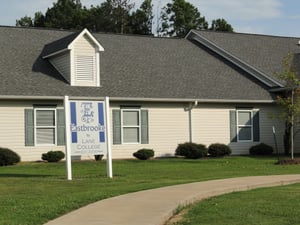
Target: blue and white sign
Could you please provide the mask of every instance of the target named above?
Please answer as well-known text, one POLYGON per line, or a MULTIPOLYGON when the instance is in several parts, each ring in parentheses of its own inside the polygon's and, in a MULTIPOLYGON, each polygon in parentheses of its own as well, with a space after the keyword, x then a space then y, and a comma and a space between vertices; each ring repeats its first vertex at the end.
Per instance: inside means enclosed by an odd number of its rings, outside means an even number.
POLYGON ((106 133, 105 122, 105 103, 102 101, 70 101, 70 116, 71 150, 71 155, 75 156, 82 155, 103 155, 107 153, 106 133))

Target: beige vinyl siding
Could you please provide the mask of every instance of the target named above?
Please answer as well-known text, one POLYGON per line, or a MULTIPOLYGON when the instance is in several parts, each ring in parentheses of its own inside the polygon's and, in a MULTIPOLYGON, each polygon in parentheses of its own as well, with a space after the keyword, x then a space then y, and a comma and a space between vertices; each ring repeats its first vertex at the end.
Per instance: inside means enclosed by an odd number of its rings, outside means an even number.
MULTIPOLYGON (((188 112, 184 111, 185 104, 149 104, 141 103, 142 108, 148 110, 149 130, 149 144, 132 144, 112 145, 112 158, 133 158, 132 153, 142 148, 149 148, 155 150, 155 156, 158 157, 174 156, 175 150, 179 143, 187 142, 189 139, 188 112)), ((118 105, 111 103, 111 119, 112 117, 112 109, 118 109, 118 105)), ((122 106, 127 104, 121 103, 122 106)))
POLYGON ((55 67, 60 74, 70 83, 70 65, 70 55, 69 51, 65 53, 54 57, 50 59, 51 64, 55 67))
MULTIPOLYGON (((274 140, 272 130, 272 126, 276 126, 276 133, 279 150, 283 152, 283 139, 284 123, 276 119, 272 119, 270 115, 277 112, 276 106, 264 104, 252 105, 247 105, 247 107, 251 107, 255 110, 259 110, 260 132, 260 142, 240 142, 230 143, 230 110, 235 110, 238 105, 228 104, 208 104, 199 104, 197 108, 192 109, 192 136, 193 142, 204 144, 208 146, 213 143, 223 143, 229 145, 232 149, 234 155, 241 155, 248 154, 250 147, 262 142, 273 146, 275 151, 274 140)), ((113 158, 131 158, 133 152, 141 148, 150 148, 154 150, 157 157, 170 156, 174 156, 175 149, 179 143, 183 143, 189 141, 189 112, 185 110, 189 104, 165 104, 161 103, 151 104, 143 104, 142 102, 141 107, 149 110, 149 144, 145 145, 137 144, 131 144, 113 145, 113 158)), ((112 104, 113 108, 117 108, 116 104, 112 104)), ((298 147, 300 143, 296 143, 298 147)))
POLYGON ((210 104, 200 104, 198 108, 193 109, 192 113, 193 115, 193 141, 198 143, 202 143, 208 146, 213 143, 221 143, 228 144, 231 148, 234 155, 240 155, 249 153, 249 148, 254 145, 262 142, 271 145, 275 148, 273 135, 272 130, 272 126, 276 126, 276 132, 277 140, 280 151, 283 151, 283 139, 284 123, 276 119, 272 119, 270 115, 275 114, 277 109, 275 105, 266 105, 262 104, 254 105, 246 105, 249 107, 253 107, 254 110, 259 110, 259 114, 260 138, 260 142, 230 142, 230 123, 229 114, 230 110, 234 110, 239 105, 220 104, 216 105, 210 104))
MULTIPOLYGON (((0 133, 0 146, 3 147, 8 148, 16 152, 20 155, 22 161, 34 161, 41 160, 41 154, 53 150, 59 150, 64 151, 64 146, 51 146, 25 147, 24 116, 24 109, 27 108, 32 109, 34 104, 47 104, 47 102, 29 102, 24 101, 16 102, 0 101, 0 122, 1 126, 0 133)), ((56 102, 48 102, 50 104, 59 104, 56 102)), ((62 107, 61 103, 59 107, 62 107)))
POLYGON ((74 85, 79 86, 97 86, 97 79, 99 79, 97 76, 97 70, 96 65, 97 61, 96 56, 96 47, 86 34, 82 36, 82 37, 75 41, 74 46, 73 45, 74 53, 74 85))
MULTIPOLYGON (((134 105, 140 105, 142 109, 148 109, 149 131, 149 144, 132 144, 112 145, 112 155, 113 159, 128 158, 133 158, 132 153, 142 148, 149 148, 154 150, 156 157, 173 156, 176 148, 179 143, 183 143, 189 141, 189 113, 186 109, 189 103, 176 104, 176 103, 142 103, 134 103, 134 105)), ((24 109, 32 109, 34 104, 53 105, 57 105, 57 108, 63 108, 63 101, 1 101, 0 103, 0 122, 1 126, 0 133, 0 146, 9 148, 17 152, 21 157, 23 161, 35 161, 41 159, 41 154, 51 150, 58 150, 65 151, 65 146, 49 146, 25 147, 24 139, 24 109)), ((250 142, 238 143, 230 143, 229 111, 235 109, 236 105, 230 104, 200 104, 192 110, 193 142, 200 143, 208 145, 219 142, 220 143, 229 144, 233 151, 233 154, 248 154, 248 148, 257 143, 250 142)), ((270 145, 274 146, 274 141, 272 131, 272 125, 276 127, 279 149, 283 152, 283 141, 284 123, 270 117, 270 113, 276 113, 275 105, 258 104, 258 105, 247 106, 259 109, 260 115, 260 141, 270 145)), ((120 109, 120 105, 124 106, 126 103, 110 102, 111 121, 112 119, 112 109, 120 109)), ((295 139, 295 151, 299 152, 298 146, 300 146, 299 139, 300 135, 298 134, 295 139)), ((94 159, 93 155, 81 157, 83 159, 94 159)))
POLYGON ((229 144, 230 135, 229 131, 229 108, 225 106, 211 105, 206 105, 200 104, 197 108, 192 109, 192 136, 193 142, 200 143, 207 145, 216 142, 227 144, 229 144))

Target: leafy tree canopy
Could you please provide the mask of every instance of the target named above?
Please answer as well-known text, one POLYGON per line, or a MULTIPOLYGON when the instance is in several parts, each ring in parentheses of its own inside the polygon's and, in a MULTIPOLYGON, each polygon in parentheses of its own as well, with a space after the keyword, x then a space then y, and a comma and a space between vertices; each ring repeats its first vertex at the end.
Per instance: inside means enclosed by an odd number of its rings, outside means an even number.
MULTIPOLYGON (((300 124, 300 84, 299 75, 293 66, 298 64, 294 62, 300 60, 292 54, 290 54, 284 58, 282 66, 283 70, 281 73, 276 73, 277 78, 285 82, 285 91, 281 92, 277 97, 277 102, 280 108, 281 112, 272 116, 285 121, 284 141, 285 155, 291 153, 291 157, 293 160, 293 147, 292 138, 294 131, 294 127, 300 124)), ((299 132, 299 130, 295 130, 295 133, 299 132)))
POLYGON ((208 28, 208 23, 205 19, 205 17, 202 17, 200 13, 197 8, 190 3, 184 0, 172 0, 172 3, 168 3, 166 7, 163 8, 162 15, 162 27, 160 33, 164 36, 170 36, 183 37, 192 29, 196 29, 200 30, 208 28))
MULTIPOLYGON (((39 27, 45 27, 63 29, 77 29, 87 28, 93 31, 109 32, 116 33, 127 33, 149 35, 153 35, 152 31, 153 19, 154 17, 152 0, 144 0, 140 7, 136 10, 134 10, 135 5, 129 0, 106 0, 99 5, 88 8, 82 5, 80 0, 58 0, 53 3, 52 7, 48 8, 45 14, 41 12, 36 12, 33 18, 29 16, 25 16, 16 21, 16 26, 39 27)), ((208 28, 208 23, 195 6, 185 0, 173 0, 164 7, 163 6, 161 13, 158 17, 156 26, 158 27, 157 32, 158 36, 168 36, 184 37, 191 29, 209 29, 215 31, 228 31, 232 32, 233 28, 228 24, 226 20, 222 19, 213 20, 211 27, 208 28)))
POLYGON ((232 26, 229 24, 228 24, 226 20, 222 18, 223 19, 217 19, 212 21, 211 28, 210 26, 209 30, 217 31, 232 32, 234 31, 232 26))

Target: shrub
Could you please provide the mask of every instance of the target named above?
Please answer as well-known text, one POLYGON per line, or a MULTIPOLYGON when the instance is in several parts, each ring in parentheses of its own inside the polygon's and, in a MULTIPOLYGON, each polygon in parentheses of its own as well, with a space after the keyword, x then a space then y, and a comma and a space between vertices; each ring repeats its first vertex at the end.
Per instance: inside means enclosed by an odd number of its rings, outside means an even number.
POLYGON ((207 155, 207 149, 205 145, 193 143, 191 142, 185 142, 187 143, 179 144, 175 151, 175 155, 178 156, 184 156, 185 158, 192 159, 197 159, 203 157, 207 155))
POLYGON ((42 156, 42 160, 44 160, 50 162, 58 162, 64 158, 65 156, 65 154, 61 151, 50 151, 46 153, 43 153, 42 156))
POLYGON ((104 155, 102 154, 100 155, 94 155, 95 160, 97 161, 101 161, 104 155))
POLYGON ((141 149, 136 152, 132 155, 138 159, 143 160, 147 160, 152 157, 154 157, 154 151, 151 149, 141 149))
POLYGON ((249 150, 250 155, 271 155, 273 152, 273 148, 270 146, 266 144, 262 143, 251 147, 249 150))
POLYGON ((208 152, 210 156, 215 157, 226 156, 231 154, 231 150, 230 147, 224 144, 216 143, 212 144, 211 144, 208 149, 208 152))
POLYGON ((11 150, 6 148, 0 148, 0 166, 4 166, 13 165, 19 162, 20 162, 20 156, 18 154, 11 150))

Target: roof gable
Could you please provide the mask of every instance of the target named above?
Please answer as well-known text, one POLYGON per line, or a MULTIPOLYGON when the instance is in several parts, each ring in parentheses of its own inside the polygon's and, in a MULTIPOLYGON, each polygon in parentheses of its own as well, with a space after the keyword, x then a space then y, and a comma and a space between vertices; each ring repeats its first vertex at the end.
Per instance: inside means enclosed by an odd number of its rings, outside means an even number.
POLYGON ((85 29, 79 33, 71 34, 61 39, 55 41, 45 46, 43 59, 47 59, 57 70, 71 86, 100 86, 100 52, 105 50, 101 45, 93 36, 87 29, 85 29))
POLYGON ((250 65, 277 82, 279 82, 281 85, 277 87, 285 86, 285 82, 277 78, 275 74, 283 72, 282 61, 287 55, 292 54, 294 57, 293 65, 298 72, 300 71, 299 63, 298 61, 300 52, 299 41, 300 38, 294 37, 286 37, 263 35, 251 34, 237 33, 221 32, 201 31, 197 31, 193 30, 193 32, 197 33, 208 40, 232 55, 236 57, 240 60, 250 65))
POLYGON ((271 88, 278 87, 284 87, 284 84, 277 80, 272 76, 270 76, 257 68, 255 66, 251 65, 243 60, 237 55, 237 56, 217 45, 213 42, 206 38, 207 37, 202 36, 200 32, 191 30, 187 36, 186 37, 187 39, 195 41, 203 45, 207 48, 214 52, 225 59, 237 66, 246 72, 260 81, 266 85, 271 88))
POLYGON ((102 52, 100 51, 104 51, 104 49, 101 45, 86 28, 79 32, 72 33, 67 36, 45 45, 45 48, 44 48, 42 57, 45 59, 62 53, 69 50, 72 50, 74 45, 78 40, 84 36, 86 36, 94 43, 97 48, 97 51, 102 52))

